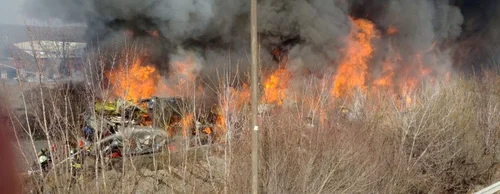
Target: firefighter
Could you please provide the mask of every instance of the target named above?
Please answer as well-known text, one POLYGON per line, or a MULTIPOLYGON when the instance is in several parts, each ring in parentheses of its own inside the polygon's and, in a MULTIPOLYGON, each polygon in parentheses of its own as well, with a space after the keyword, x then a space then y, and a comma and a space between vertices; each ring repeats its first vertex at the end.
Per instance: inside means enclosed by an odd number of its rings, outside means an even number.
POLYGON ((42 169, 41 170, 46 172, 47 171, 48 171, 50 159, 48 151, 46 148, 44 148, 40 150, 37 155, 38 157, 38 161, 41 166, 42 169))
POLYGON ((87 125, 85 125, 85 127, 83 129, 84 136, 86 141, 92 141, 94 136, 94 129, 87 125))
POLYGON ((120 148, 117 146, 113 146, 111 149, 111 158, 120 158, 122 157, 120 148))
POLYGON ((81 158, 80 155, 77 149, 73 148, 70 151, 70 159, 72 166, 73 170, 74 169, 73 173, 74 172, 79 169, 80 169, 82 165, 81 164, 81 160, 80 162, 81 158))
POLYGON ((103 151, 104 151, 109 158, 106 159, 113 158, 120 158, 121 156, 121 152, 120 147, 122 143, 121 143, 119 139, 115 138, 113 138, 113 139, 110 143, 110 144, 105 147, 103 151))
POLYGON ((90 155, 90 154, 92 150, 92 146, 91 142, 84 140, 80 139, 78 142, 79 149, 82 150, 82 154, 87 156, 90 155))
POLYGON ((116 138, 111 142, 110 146, 111 158, 120 158, 121 156, 121 152, 120 145, 122 144, 119 139, 116 138))

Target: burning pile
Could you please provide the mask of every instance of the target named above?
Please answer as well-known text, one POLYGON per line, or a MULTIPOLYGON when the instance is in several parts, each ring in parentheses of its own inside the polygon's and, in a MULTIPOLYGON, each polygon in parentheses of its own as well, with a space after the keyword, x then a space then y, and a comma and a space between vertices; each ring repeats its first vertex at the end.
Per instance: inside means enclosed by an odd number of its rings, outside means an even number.
MULTIPOLYGON (((420 81, 436 73, 425 66, 422 57, 436 58, 433 53, 434 46, 422 51, 417 51, 412 55, 403 55, 400 51, 399 45, 392 44, 392 37, 398 35, 399 30, 395 25, 391 25, 382 34, 377 28, 376 24, 369 20, 360 18, 356 19, 350 17, 348 21, 352 24, 350 31, 344 38, 344 46, 338 50, 341 55, 337 61, 329 61, 330 65, 324 69, 323 75, 318 78, 319 82, 332 84, 329 90, 329 97, 331 101, 340 100, 346 100, 351 101, 355 92, 359 92, 366 95, 370 92, 383 90, 391 92, 396 99, 401 98, 408 105, 412 104, 411 91, 418 85, 420 81), (326 71, 330 67, 335 67, 335 70, 329 81, 326 71), (387 43, 387 51, 376 50, 382 43, 387 43), (379 55, 383 55, 383 60, 378 61, 379 55), (390 41, 381 42, 382 39, 387 39, 390 41)), ((105 75, 111 83, 111 90, 116 97, 133 101, 149 98, 155 95, 171 97, 177 96, 184 97, 189 97, 198 93, 205 94, 206 82, 196 82, 199 78, 204 62, 200 57, 192 52, 179 50, 170 61, 168 74, 161 76, 154 66, 139 58, 133 58, 131 64, 124 63, 118 67, 110 69, 105 75)), ((296 88, 289 85, 297 78, 293 76, 304 76, 296 73, 294 66, 290 66, 293 60, 289 60, 289 51, 294 45, 282 45, 272 50, 272 54, 278 67, 262 80, 262 94, 260 98, 260 103, 274 105, 280 107, 285 100, 295 101, 298 99, 290 99, 296 88)), ((240 86, 229 87, 228 94, 219 96, 222 110, 238 110, 249 103, 249 85, 243 82, 240 86)), ((187 135, 186 128, 194 116, 190 114, 179 120, 183 127, 182 134, 187 135)), ((213 123, 225 131, 224 115, 220 112, 213 123)), ((325 111, 321 111, 322 118, 324 124, 325 111)), ((293 43, 297 44, 301 41, 294 39, 293 43)), ((157 32, 154 37, 158 38, 157 32)))
MULTIPOLYGON (((328 112, 319 107, 341 108, 339 104, 355 104, 357 96, 365 96, 382 91, 388 93, 401 104, 410 105, 416 103, 411 94, 422 82, 450 72, 452 47, 444 43, 455 41, 459 34, 456 29, 462 22, 454 5, 442 2, 434 4, 428 2, 395 0, 390 3, 372 3, 350 4, 343 1, 331 1, 321 0, 312 2, 304 0, 290 1, 265 0, 259 2, 259 8, 266 9, 259 16, 259 30, 263 54, 261 60, 268 72, 262 72, 260 103, 279 108, 302 100, 320 115, 323 125, 328 112), (316 93, 303 98, 299 95, 305 88, 316 93), (447 28, 436 28, 435 21, 446 23, 447 28), (409 12, 403 16, 402 11, 409 12)), ((120 66, 110 69, 106 76, 111 84, 109 88, 115 97, 132 101, 154 97, 179 97, 218 104, 222 110, 211 123, 226 131, 225 117, 237 110, 243 110, 250 100, 249 82, 240 74, 248 69, 245 59, 248 43, 247 32, 242 26, 248 25, 246 12, 241 11, 245 6, 244 1, 237 1, 201 4, 189 2, 182 3, 166 0, 158 0, 158 6, 172 11, 165 15, 159 13, 155 6, 147 6, 139 9, 142 5, 136 3, 135 12, 114 12, 102 9, 92 14, 104 14, 115 19, 102 24, 111 31, 126 35, 127 41, 153 42, 150 50, 142 57, 125 60, 120 66), (236 68, 236 63, 244 63, 236 68), (230 76, 239 77, 234 80, 230 76)), ((198 115, 191 113, 182 116, 197 123, 198 115)), ((186 127, 184 119, 178 119, 178 123, 186 127)), ((127 3, 118 7, 130 8, 127 3)), ((207 108, 213 104, 203 104, 207 108)), ((101 39, 98 34, 94 39, 101 39)))
POLYGON ((137 57, 132 59, 128 64, 126 59, 126 62, 121 64, 117 67, 110 70, 105 75, 109 82, 110 88, 114 96, 129 101, 136 102, 141 99, 149 98, 155 94, 156 90, 156 86, 160 78, 159 74, 156 70, 154 66, 148 64, 143 62, 140 58, 137 57))

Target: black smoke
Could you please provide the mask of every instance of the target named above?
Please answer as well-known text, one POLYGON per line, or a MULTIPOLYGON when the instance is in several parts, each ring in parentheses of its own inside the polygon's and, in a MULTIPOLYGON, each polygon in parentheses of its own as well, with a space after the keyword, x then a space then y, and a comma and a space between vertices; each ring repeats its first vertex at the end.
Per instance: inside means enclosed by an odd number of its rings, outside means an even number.
MULTIPOLYGON (((277 47, 285 45, 290 59, 289 68, 298 72, 322 73, 327 69, 334 69, 342 55, 346 37, 353 27, 351 19, 362 18, 372 21, 377 29, 380 37, 376 42, 375 55, 371 62, 374 68, 379 68, 382 60, 387 57, 390 49, 397 49, 402 56, 402 64, 400 68, 411 63, 415 54, 423 53, 422 60, 426 67, 438 72, 447 72, 454 66, 463 68, 477 64, 495 56, 498 51, 500 38, 495 32, 498 28, 497 16, 500 3, 493 0, 420 0, 382 0, 378 1, 362 0, 261 0, 258 4, 258 17, 262 59, 265 64, 272 59, 271 51, 277 47), (398 33, 390 37, 385 35, 385 30, 391 26, 397 27, 398 33), (286 45, 287 41, 298 39, 298 44, 286 45), (432 48, 432 52, 428 53, 423 52, 432 48)), ((176 55, 178 48, 193 50, 199 53, 204 62, 203 67, 208 72, 221 63, 237 63, 245 65, 249 63, 249 0, 151 0, 145 1, 123 0, 32 0, 26 5, 34 17, 43 18, 56 17, 71 23, 85 23, 87 27, 87 42, 105 44, 116 36, 122 36, 124 31, 133 31, 134 36, 154 43, 158 56, 164 56, 157 63, 158 67, 168 71, 168 60, 176 55), (159 31, 160 41, 147 38, 151 31, 159 31)))

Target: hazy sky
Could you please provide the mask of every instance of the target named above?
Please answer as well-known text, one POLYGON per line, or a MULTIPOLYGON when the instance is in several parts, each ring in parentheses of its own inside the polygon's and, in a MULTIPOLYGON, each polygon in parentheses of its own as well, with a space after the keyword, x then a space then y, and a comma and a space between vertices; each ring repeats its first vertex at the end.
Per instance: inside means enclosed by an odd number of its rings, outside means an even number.
POLYGON ((0 0, 0 24, 23 24, 23 5, 26 0, 0 0))

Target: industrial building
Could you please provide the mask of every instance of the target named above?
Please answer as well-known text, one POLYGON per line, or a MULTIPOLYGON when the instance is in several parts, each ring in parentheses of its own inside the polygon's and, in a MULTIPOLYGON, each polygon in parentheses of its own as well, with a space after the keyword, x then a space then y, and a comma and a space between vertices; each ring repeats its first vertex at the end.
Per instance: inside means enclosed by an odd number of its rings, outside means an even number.
POLYGON ((81 70, 81 62, 86 44, 83 40, 83 29, 76 27, 43 27, 37 26, 33 27, 9 25, 0 25, 0 79, 9 80, 34 81, 41 80, 56 80, 61 78, 68 77, 73 73, 81 70))

